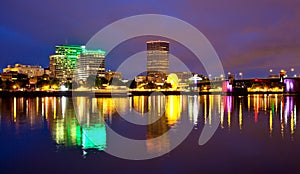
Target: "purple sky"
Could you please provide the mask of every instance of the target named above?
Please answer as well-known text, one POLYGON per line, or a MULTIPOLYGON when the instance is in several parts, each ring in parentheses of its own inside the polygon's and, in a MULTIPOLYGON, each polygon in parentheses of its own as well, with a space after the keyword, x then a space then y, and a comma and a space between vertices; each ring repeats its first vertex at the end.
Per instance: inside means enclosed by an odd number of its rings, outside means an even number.
MULTIPOLYGON (((0 68, 4 68, 8 64, 22 63, 27 64, 39 64, 46 68, 49 64, 49 55, 53 53, 56 45, 65 44, 84 44, 98 31, 110 23, 122 18, 134 15, 152 13, 168 15, 184 20, 199 29, 210 41, 219 55, 226 72, 238 73, 242 71, 245 77, 266 77, 270 68, 277 72, 284 68, 289 71, 291 67, 295 68, 295 73, 300 74, 300 9, 300 1, 292 0, 232 0, 222 1, 212 0, 208 1, 194 0, 171 1, 163 0, 143 1, 139 0, 131 1, 112 1, 88 0, 80 1, 72 0, 68 1, 54 0, 26 0, 21 1, 11 0, 2 0, 0 8, 0 37, 1 55, 0 68)), ((145 40, 153 38, 146 37, 131 40, 122 44, 107 56, 107 67, 113 70, 128 56, 146 49, 145 40)), ((191 70, 202 73, 201 65, 193 62, 193 55, 184 48, 175 42, 171 47, 171 52, 187 63, 191 70)))

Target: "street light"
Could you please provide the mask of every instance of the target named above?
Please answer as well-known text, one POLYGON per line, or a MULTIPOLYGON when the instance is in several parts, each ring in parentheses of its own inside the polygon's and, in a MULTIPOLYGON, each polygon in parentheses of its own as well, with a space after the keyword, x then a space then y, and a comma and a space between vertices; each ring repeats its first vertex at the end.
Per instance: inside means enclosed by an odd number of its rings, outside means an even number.
POLYGON ((271 73, 274 71, 271 69, 268 71, 271 73))
POLYGON ((222 73, 220 76, 222 81, 224 77, 224 76, 222 73))
POLYGON ((231 72, 228 72, 228 78, 229 80, 231 76, 231 72))
POLYGON ((294 71, 296 69, 292 68, 290 70, 291 71, 291 74, 293 76, 296 77, 296 74, 294 74, 294 71), (293 74, 294 74, 294 75, 293 74))
POLYGON ((241 72, 239 73, 240 79, 242 79, 243 73, 241 72))

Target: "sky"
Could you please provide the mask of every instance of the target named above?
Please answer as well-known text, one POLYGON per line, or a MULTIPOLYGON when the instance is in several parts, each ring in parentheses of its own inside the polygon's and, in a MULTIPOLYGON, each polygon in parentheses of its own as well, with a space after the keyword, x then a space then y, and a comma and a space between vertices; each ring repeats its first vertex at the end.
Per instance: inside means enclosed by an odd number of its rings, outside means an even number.
MULTIPOLYGON (((300 1, 292 0, 228 0, 224 1, 218 0, 162 0, 151 0, 147 1, 135 0, 122 0, 118 1, 112 0, 86 0, 82 1, 72 0, 2 0, 0 7, 0 46, 1 50, 0 61, 0 69, 4 68, 9 64, 21 63, 34 65, 49 66, 49 56, 55 52, 55 45, 68 44, 85 45, 91 37, 104 27, 120 19, 134 15, 149 14, 159 14, 168 15, 188 22, 204 34, 213 46, 219 56, 225 71, 237 74, 242 71, 244 77, 265 77, 269 75, 269 69, 273 69, 273 73, 285 69, 289 75, 291 67, 296 70, 292 73, 300 75, 300 65, 299 61, 300 55, 300 1)), ((107 69, 115 70, 128 57, 139 51, 146 51, 145 41, 157 39, 157 37, 146 36, 148 37, 134 38, 121 44, 106 56, 107 69)), ((204 73, 201 63, 195 61, 195 56, 185 47, 171 40, 170 52, 180 58, 193 72, 204 73)))

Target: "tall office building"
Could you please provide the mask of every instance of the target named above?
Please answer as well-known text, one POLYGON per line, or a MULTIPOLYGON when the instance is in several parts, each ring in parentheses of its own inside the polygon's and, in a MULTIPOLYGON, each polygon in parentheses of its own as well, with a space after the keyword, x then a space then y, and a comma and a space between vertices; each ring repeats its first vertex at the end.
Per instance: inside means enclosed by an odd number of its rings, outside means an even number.
POLYGON ((164 78, 169 72, 169 42, 167 41, 147 41, 147 75, 150 76, 159 77, 164 78))
POLYGON ((105 51, 99 50, 87 50, 85 49, 80 55, 78 61, 78 79, 81 80, 85 81, 90 75, 97 75, 100 77, 105 77, 105 51))
POLYGON ((56 46, 56 50, 55 54, 50 56, 50 67, 49 65, 50 71, 50 76, 53 77, 57 78, 61 81, 63 81, 72 80, 74 72, 77 68, 77 61, 79 56, 83 51, 85 48, 85 46, 71 45, 59 45, 61 46, 56 46))

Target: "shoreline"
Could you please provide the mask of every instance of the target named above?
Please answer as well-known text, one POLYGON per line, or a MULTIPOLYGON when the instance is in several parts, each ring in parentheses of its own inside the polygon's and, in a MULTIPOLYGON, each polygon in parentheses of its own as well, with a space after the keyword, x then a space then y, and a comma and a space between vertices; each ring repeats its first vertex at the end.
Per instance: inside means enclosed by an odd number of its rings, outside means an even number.
POLYGON ((211 92, 183 91, 150 91, 152 90, 146 91, 139 91, 131 90, 133 91, 121 90, 114 90, 110 91, 0 91, 0 97, 63 97, 61 96, 70 97, 82 97, 86 96, 93 97, 124 97, 139 96, 162 95, 213 95, 236 96, 245 96, 253 94, 271 94, 292 95, 299 95, 300 93, 298 92, 269 92, 271 91, 265 92, 215 92, 211 92))

